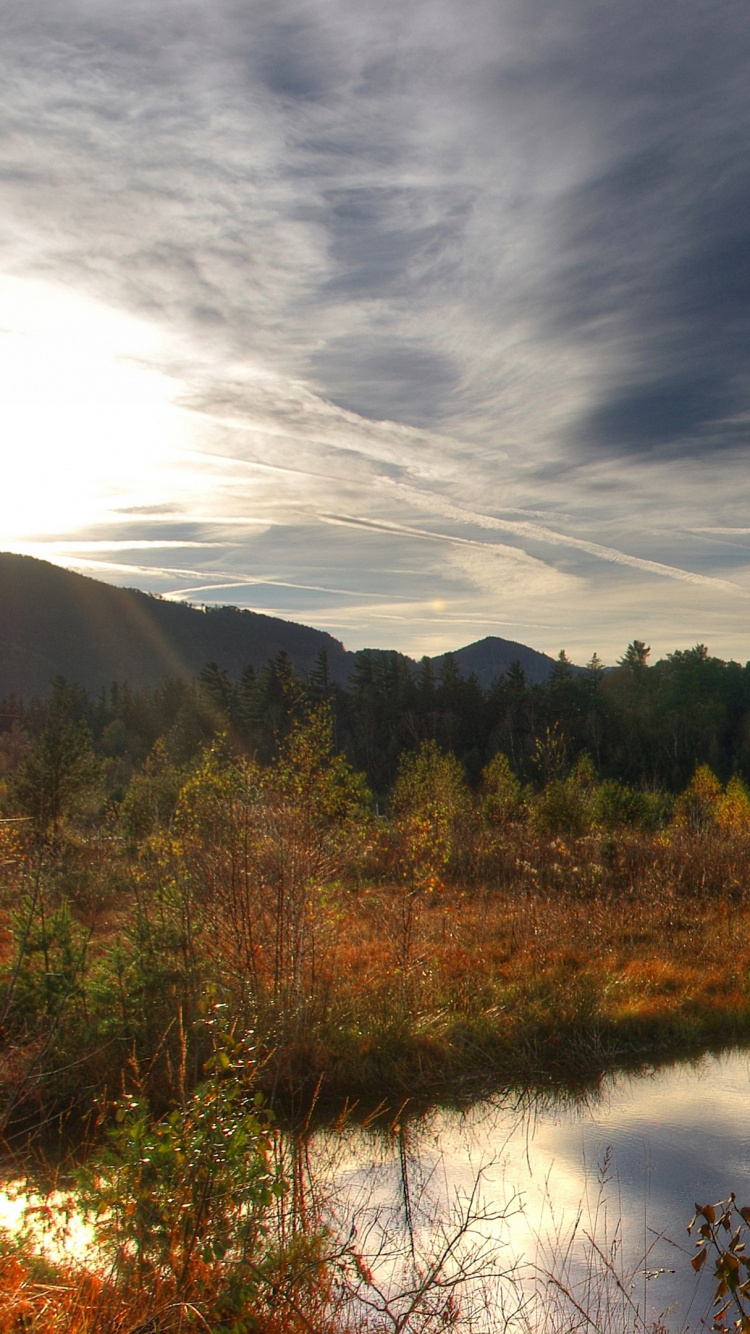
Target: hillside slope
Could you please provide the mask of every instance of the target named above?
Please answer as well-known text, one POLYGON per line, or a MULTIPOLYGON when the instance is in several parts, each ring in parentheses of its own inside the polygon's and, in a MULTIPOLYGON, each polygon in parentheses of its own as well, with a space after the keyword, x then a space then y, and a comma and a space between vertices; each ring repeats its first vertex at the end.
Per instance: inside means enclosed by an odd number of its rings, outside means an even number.
MULTIPOLYGON (((491 635, 481 640, 454 651, 452 655, 463 677, 467 677, 474 673, 483 689, 487 689, 497 677, 503 676, 514 661, 521 662, 528 684, 541 684, 547 680, 554 665, 554 660, 547 655, 515 641, 509 641, 491 635)), ((439 671, 442 656, 433 659, 433 666, 439 671)))
MULTIPOLYGON (((12 694, 22 699, 45 694, 53 677, 61 675, 95 693, 113 681, 127 682, 134 688, 153 687, 166 676, 194 677, 208 662, 215 661, 234 679, 249 662, 260 669, 283 648, 303 678, 311 672, 320 649, 327 650, 331 679, 345 686, 358 657, 326 632, 264 614, 229 606, 201 609, 155 597, 136 590, 116 587, 28 556, 0 552, 0 698, 12 694)), ((530 684, 546 681, 554 663, 552 658, 522 644, 489 636, 452 653, 463 677, 475 672, 484 690, 516 660, 521 663, 530 684)), ((432 659, 437 673, 446 655, 432 659)), ((371 650, 376 656, 387 651, 371 650)))
POLYGON ((45 693, 56 674, 96 692, 116 679, 137 688, 155 685, 166 676, 194 677, 209 661, 217 661, 233 678, 250 662, 260 668, 283 648, 302 675, 312 670, 317 652, 327 649, 332 678, 346 682, 354 659, 330 634, 277 618, 231 607, 203 610, 131 590, 115 587, 30 557, 0 552, 0 697, 12 694, 25 699, 45 693))

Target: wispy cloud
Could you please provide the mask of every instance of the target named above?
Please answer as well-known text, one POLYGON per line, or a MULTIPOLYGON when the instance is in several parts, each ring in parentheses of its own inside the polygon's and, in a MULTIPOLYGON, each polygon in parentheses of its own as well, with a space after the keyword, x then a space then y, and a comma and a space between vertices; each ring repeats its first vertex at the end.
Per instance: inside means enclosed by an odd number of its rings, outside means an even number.
POLYGON ((26 0, 0 13, 0 363, 7 464, 0 504, 1 542, 173 596, 233 597, 367 641, 437 650, 491 631, 586 655, 595 648, 612 658, 635 633, 662 649, 707 636, 716 652, 750 655, 747 456, 750 415, 750 171, 745 142, 750 103, 750 27, 745 6, 684 0, 678 15, 638 0, 611 7, 575 0, 544 9, 523 4, 318 0, 135 0, 126 7, 111 0, 26 0))
MULTIPOLYGON (((481 528, 499 531, 545 546, 559 546, 571 548, 612 564, 624 566, 650 574, 713 588, 743 597, 750 597, 750 590, 730 581, 704 575, 660 562, 643 558, 533 522, 507 519, 469 510, 451 504, 443 499, 397 483, 387 482, 393 489, 403 494, 406 499, 426 510, 460 522, 469 522, 481 528)), ((465 542, 468 539, 446 538, 445 540, 465 542)), ((473 543, 479 547, 486 544, 473 543)))

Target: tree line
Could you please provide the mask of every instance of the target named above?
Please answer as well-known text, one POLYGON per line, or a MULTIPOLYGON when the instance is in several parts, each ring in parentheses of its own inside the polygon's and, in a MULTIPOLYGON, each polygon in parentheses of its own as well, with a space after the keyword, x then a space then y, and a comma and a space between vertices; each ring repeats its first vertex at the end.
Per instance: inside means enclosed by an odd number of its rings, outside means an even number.
POLYGON ((464 678, 449 654, 437 671, 428 657, 416 666, 397 652, 360 652, 347 688, 332 682, 325 652, 319 654, 314 670, 303 680, 283 651, 258 672, 250 665, 233 681, 217 663, 209 663, 193 681, 166 679, 155 689, 134 690, 118 681, 96 696, 58 677, 45 698, 26 703, 12 698, 0 701, 0 782, 25 763, 27 788, 36 782, 33 765, 46 769, 51 820, 70 787, 82 786, 97 764, 111 801, 119 801, 157 743, 173 764, 185 765, 215 736, 224 735, 230 748, 265 765, 274 759, 294 723, 322 702, 331 710, 335 748, 364 776, 377 801, 387 801, 403 757, 429 741, 458 760, 473 787, 495 754, 504 754, 519 781, 539 787, 569 775, 584 756, 598 778, 649 791, 682 792, 699 766, 706 765, 725 783, 733 776, 750 781, 750 666, 710 656, 704 645, 675 652, 651 665, 648 645, 634 639, 615 668, 606 670, 596 654, 584 669, 574 668, 562 651, 545 684, 529 684, 519 662, 485 690, 474 675, 464 678))

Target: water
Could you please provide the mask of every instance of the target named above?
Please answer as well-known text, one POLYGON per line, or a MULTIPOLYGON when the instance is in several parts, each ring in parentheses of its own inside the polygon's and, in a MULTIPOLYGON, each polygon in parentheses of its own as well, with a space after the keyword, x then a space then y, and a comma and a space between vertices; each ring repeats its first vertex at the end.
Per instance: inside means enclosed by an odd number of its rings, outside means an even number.
MULTIPOLYGON (((716 1202, 735 1190, 739 1204, 750 1203, 750 1052, 736 1051, 635 1074, 612 1074, 603 1079, 597 1092, 584 1098, 502 1095, 461 1112, 441 1109, 382 1128, 317 1129, 306 1147, 312 1182, 319 1185, 329 1213, 344 1237, 355 1222, 358 1246, 371 1258, 377 1279, 399 1285, 409 1267, 412 1249, 424 1262, 453 1236, 468 1212, 474 1214, 455 1261, 493 1272, 492 1288, 510 1310, 522 1297, 545 1295, 530 1325, 544 1328, 539 1315, 563 1298, 544 1275, 554 1274, 604 1330, 619 1334, 644 1329, 661 1315, 670 1331, 710 1327, 710 1275, 696 1279, 689 1262, 696 1250, 685 1229, 696 1203, 716 1202)), ((66 1237, 47 1237, 49 1254, 90 1255, 92 1234, 74 1213, 66 1237)), ((0 1191, 0 1223, 13 1228, 22 1204, 0 1191)))
POLYGON ((372 1246, 385 1232, 427 1249, 440 1221, 464 1207, 481 1173, 475 1206, 493 1215, 476 1225, 491 1241, 504 1268, 519 1264, 527 1289, 531 1273, 558 1269, 558 1277, 585 1287, 594 1267, 607 1270, 602 1257, 613 1258, 628 1301, 610 1272, 606 1279, 619 1301, 634 1303, 647 1321, 665 1313, 669 1329, 699 1328, 711 1300, 708 1272, 698 1282, 690 1266, 695 1244, 685 1230, 696 1203, 716 1202, 735 1190, 740 1204, 750 1203, 750 1054, 739 1051, 632 1075, 614 1074, 604 1079, 597 1094, 582 1100, 501 1097, 477 1104, 468 1112, 437 1110, 387 1133, 348 1126, 340 1136, 318 1130, 311 1145, 312 1169, 334 1181, 339 1225, 354 1218, 372 1246), (568 1267, 562 1273, 560 1256, 572 1234, 576 1233, 568 1267))

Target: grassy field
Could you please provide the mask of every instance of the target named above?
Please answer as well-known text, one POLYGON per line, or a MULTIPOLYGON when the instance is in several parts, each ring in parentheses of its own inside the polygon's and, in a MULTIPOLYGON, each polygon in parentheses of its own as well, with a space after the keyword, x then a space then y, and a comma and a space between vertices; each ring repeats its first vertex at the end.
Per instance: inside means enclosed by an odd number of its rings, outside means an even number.
POLYGON ((122 844, 68 844, 56 865, 35 866, 32 848, 26 862, 6 888, 5 975, 15 982, 6 1017, 5 1096, 9 1121, 69 1113, 75 1120, 136 1084, 159 1108, 173 1104, 196 1082, 211 1045, 209 1014, 216 1003, 255 1042, 259 1085, 279 1106, 302 1108, 317 1087, 326 1106, 348 1098, 443 1098, 513 1083, 592 1079, 608 1065, 750 1038, 750 834, 723 830, 551 838, 520 826, 475 848, 471 878, 416 885, 387 860, 381 842, 370 848, 369 876, 306 889, 298 903, 272 901, 264 882, 247 883, 230 860, 196 866, 183 846, 153 849, 133 860, 122 844))
POLYGON ((387 1088, 394 1094, 445 1097, 465 1085, 468 1094, 504 1082, 518 1083, 593 1078, 608 1064, 750 1037, 750 903, 744 889, 750 846, 746 837, 676 833, 673 837, 633 835, 615 839, 544 840, 515 831, 487 854, 495 863, 495 884, 451 885, 422 895, 394 885, 371 886, 335 897, 316 981, 322 1001, 318 1021, 290 1059, 300 1073, 322 1074, 330 1091, 365 1094, 387 1088))

